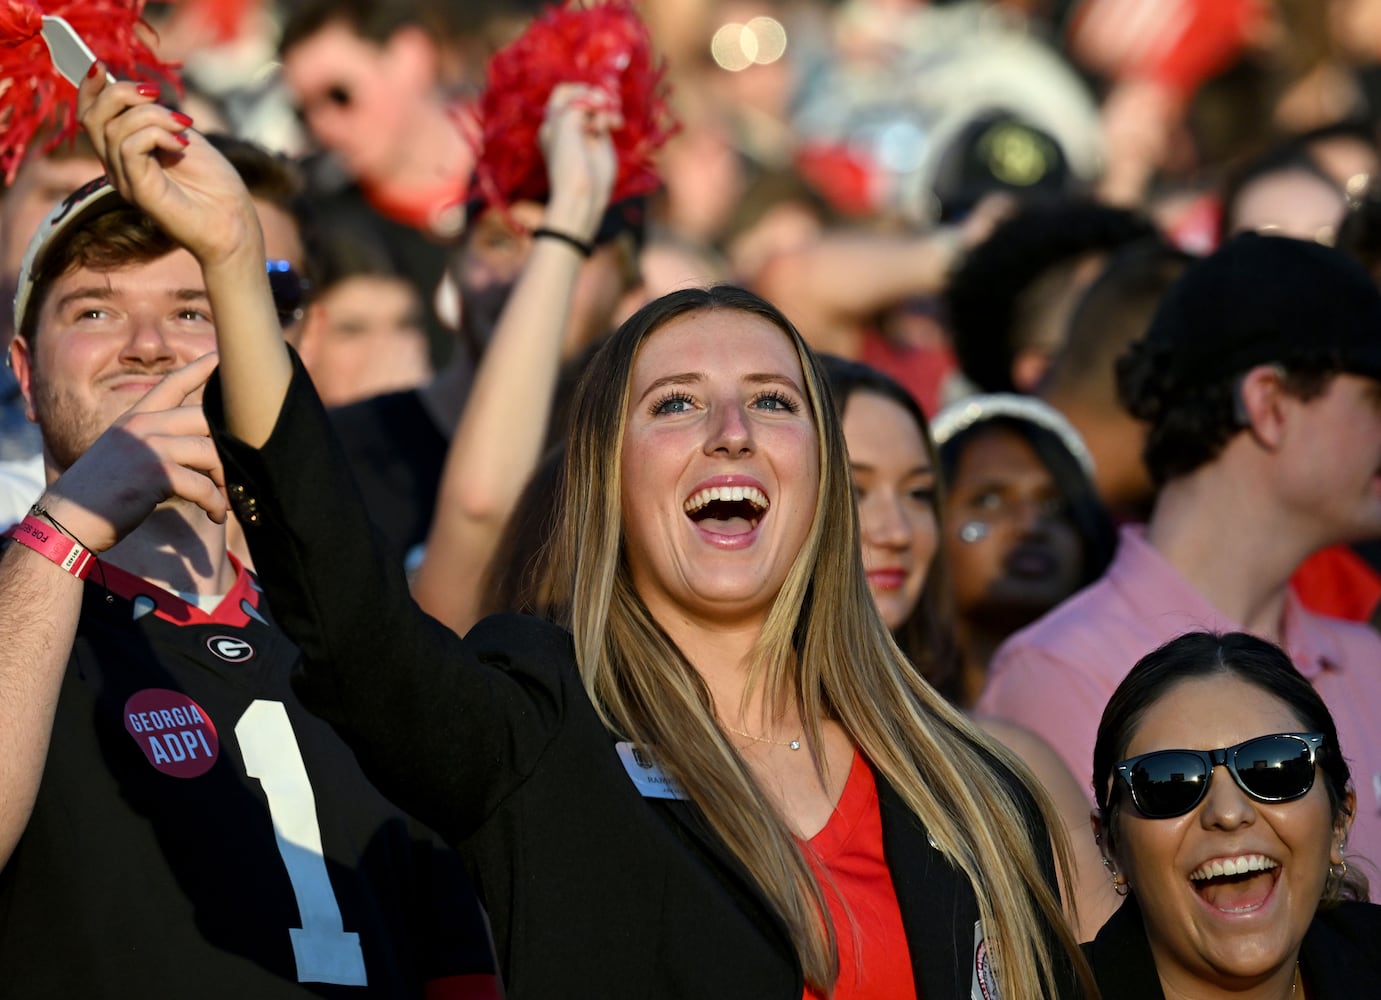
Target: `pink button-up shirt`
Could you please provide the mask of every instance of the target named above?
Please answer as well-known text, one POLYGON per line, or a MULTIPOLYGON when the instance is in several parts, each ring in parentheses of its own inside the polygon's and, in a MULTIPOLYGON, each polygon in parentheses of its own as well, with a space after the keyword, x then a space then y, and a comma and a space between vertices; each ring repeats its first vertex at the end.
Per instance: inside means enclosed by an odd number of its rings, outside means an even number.
MULTIPOLYGON (((1091 796, 1092 749, 1102 711, 1118 683, 1141 656, 1179 635, 1192 630, 1243 631, 1242 627, 1219 612, 1144 538, 1143 528, 1123 528, 1118 551, 1105 576, 1005 642, 995 654, 976 712, 1013 721, 1038 733, 1061 755, 1091 796)), ((1381 868, 1381 635, 1368 626, 1321 616, 1307 610, 1291 590, 1286 599, 1282 624, 1283 645, 1300 672, 1314 685, 1333 715, 1357 794, 1357 813, 1348 845, 1349 864, 1356 864, 1355 853, 1372 862, 1366 872, 1375 884, 1381 868)))

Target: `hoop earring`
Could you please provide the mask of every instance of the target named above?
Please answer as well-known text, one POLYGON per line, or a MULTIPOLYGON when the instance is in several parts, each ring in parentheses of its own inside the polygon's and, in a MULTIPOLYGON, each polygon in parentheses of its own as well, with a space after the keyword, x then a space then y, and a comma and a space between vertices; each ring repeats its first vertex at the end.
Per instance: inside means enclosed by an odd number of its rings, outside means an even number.
POLYGON ((1113 867, 1109 859, 1106 856, 1101 859, 1104 867, 1109 873, 1114 890, 1119 896, 1126 896, 1129 891, 1129 884, 1124 876, 1117 872, 1113 867))
POLYGON ((1329 864, 1328 873, 1329 877, 1337 881, 1341 882, 1347 873, 1348 867, 1346 860, 1344 860, 1338 865, 1329 864))

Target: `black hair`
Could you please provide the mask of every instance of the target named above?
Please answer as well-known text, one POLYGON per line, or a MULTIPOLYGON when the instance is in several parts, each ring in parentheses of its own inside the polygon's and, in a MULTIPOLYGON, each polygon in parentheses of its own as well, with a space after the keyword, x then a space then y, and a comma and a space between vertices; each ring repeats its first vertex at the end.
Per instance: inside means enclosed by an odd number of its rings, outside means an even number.
POLYGON ((1374 282, 1381 284, 1381 192, 1373 187, 1357 198, 1350 200, 1348 209, 1339 228, 1336 245, 1338 249, 1354 259, 1364 267, 1374 282))
MULTIPOLYGON (((962 695, 959 684, 961 660, 955 635, 950 580, 942 549, 937 548, 915 607, 894 633, 897 644, 931 685, 953 704, 959 705, 962 695)), ((849 400, 856 394, 871 393, 898 405, 912 418, 925 444, 935 474, 934 514, 938 528, 942 518, 943 496, 938 457, 925 415, 912 395, 891 377, 868 365, 822 353, 820 358, 828 381, 836 410, 842 422, 849 400)))
POLYGON ((363 39, 382 45, 401 28, 415 25, 423 27, 435 33, 439 28, 435 6, 422 0, 291 0, 285 7, 285 15, 279 41, 279 53, 283 54, 330 25, 341 24, 363 39))
POLYGON ((1101 577, 1111 561, 1117 542, 1116 530, 1089 475, 1060 437, 1046 427, 1010 414, 1002 414, 977 421, 952 435, 938 448, 941 473, 946 482, 953 482, 965 448, 972 442, 989 433, 1000 430, 1011 432, 1030 445, 1040 462, 1050 474, 1081 543, 1081 567, 1079 588, 1101 577))
MULTIPOLYGON (((1174 687, 1187 680, 1226 675, 1250 684, 1282 701, 1298 719, 1302 731, 1322 733, 1324 741, 1317 759, 1335 818, 1344 808, 1351 774, 1338 739, 1336 725, 1324 701, 1278 646, 1246 633, 1194 631, 1179 636, 1142 657, 1120 683, 1105 706, 1097 733, 1092 762, 1093 790, 1104 833, 1110 847, 1115 846, 1117 813, 1124 798, 1120 782, 1112 780, 1114 767, 1122 759, 1147 712, 1174 687)), ((1344 893, 1359 892, 1365 899, 1366 883, 1359 877, 1342 887, 1344 893)))
POLYGON ((1194 258, 1156 235, 1124 246, 1113 253, 1098 276, 1085 291, 1071 314, 1066 341, 1042 383, 1042 391, 1068 389, 1109 408, 1118 408, 1115 373, 1116 360, 1130 343, 1144 335, 1162 297, 1194 258))
MULTIPOLYGON (((1185 387, 1181 373, 1167 360, 1168 349, 1152 347, 1145 339, 1133 344, 1116 363, 1119 397, 1131 415, 1149 424, 1142 459, 1156 487, 1190 473, 1216 459, 1231 438, 1244 427, 1236 394, 1238 376, 1226 377, 1210 384, 1185 387)), ((1323 393, 1338 370, 1333 364, 1292 363, 1285 373, 1284 391, 1307 402, 1323 393)))
POLYGON ((384 239, 376 226, 364 218, 334 219, 318 231, 317 237, 309 251, 310 261, 309 270, 314 294, 323 294, 335 285, 354 277, 383 277, 408 281, 405 267, 389 242, 384 239))
POLYGON ((1024 343, 1018 321, 1024 295, 1041 277, 1092 252, 1107 251, 1156 234, 1155 225, 1141 213, 1078 198, 1031 201, 997 227, 989 238, 974 249, 946 289, 945 304, 958 360, 965 376, 983 391, 988 393, 1018 391, 1012 380, 1012 364, 1019 351, 1031 345, 1024 343))

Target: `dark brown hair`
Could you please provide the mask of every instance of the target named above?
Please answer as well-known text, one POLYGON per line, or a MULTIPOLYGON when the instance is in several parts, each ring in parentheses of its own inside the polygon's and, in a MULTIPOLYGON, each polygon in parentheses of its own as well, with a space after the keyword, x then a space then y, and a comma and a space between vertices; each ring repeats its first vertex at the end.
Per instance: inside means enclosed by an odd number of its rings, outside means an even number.
MULTIPOLYGON (((1106 705, 1098 728, 1093 757, 1093 787, 1101 822, 1110 847, 1116 844, 1116 819, 1124 798, 1121 783, 1113 780, 1114 767, 1123 757, 1148 710, 1171 690, 1186 680, 1215 676, 1233 677, 1259 688, 1285 704, 1298 720, 1302 731, 1322 733, 1324 741, 1317 759, 1335 818, 1343 810, 1351 775, 1337 735, 1336 725, 1324 701, 1278 646, 1246 633, 1191 632, 1175 638, 1142 657, 1116 689, 1106 705)), ((1354 872, 1341 880, 1330 880, 1325 903, 1348 898, 1367 899, 1366 877, 1354 872)))
POLYGON ((38 328, 38 318, 51 286, 65 275, 81 267, 102 271, 145 263, 162 258, 180 246, 139 209, 131 205, 122 204, 68 229, 56 237, 32 276, 34 288, 19 334, 32 344, 38 328))
MULTIPOLYGON (((917 603, 908 616, 893 633, 900 648, 928 681, 953 704, 960 704, 960 659, 954 632, 954 615, 949 572, 941 549, 937 547, 917 603)), ((940 462, 924 413, 913 397, 894 379, 868 365, 822 353, 820 358, 828 379, 835 407, 842 421, 849 401, 855 394, 872 393, 901 407, 915 423, 925 445, 935 482, 933 505, 938 537, 942 536, 943 495, 940 462)))

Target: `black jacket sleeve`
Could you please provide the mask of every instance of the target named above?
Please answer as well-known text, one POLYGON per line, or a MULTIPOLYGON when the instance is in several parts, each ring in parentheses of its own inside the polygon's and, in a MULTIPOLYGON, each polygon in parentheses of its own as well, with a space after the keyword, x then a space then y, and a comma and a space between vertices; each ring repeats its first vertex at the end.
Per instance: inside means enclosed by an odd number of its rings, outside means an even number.
MULTIPOLYGON (((465 641, 426 614, 413 602, 401 568, 384 556, 322 405, 295 354, 293 379, 273 433, 261 449, 253 449, 226 432, 219 373, 207 385, 204 406, 225 470, 227 489, 275 618, 302 650, 302 668, 293 683, 304 704, 333 724, 354 750, 364 770, 381 791, 454 843, 468 836, 532 770, 560 726, 568 698, 579 696, 569 634, 538 619, 510 616, 481 622, 465 641)), ((478 573, 482 567, 455 567, 455 573, 478 573)))

